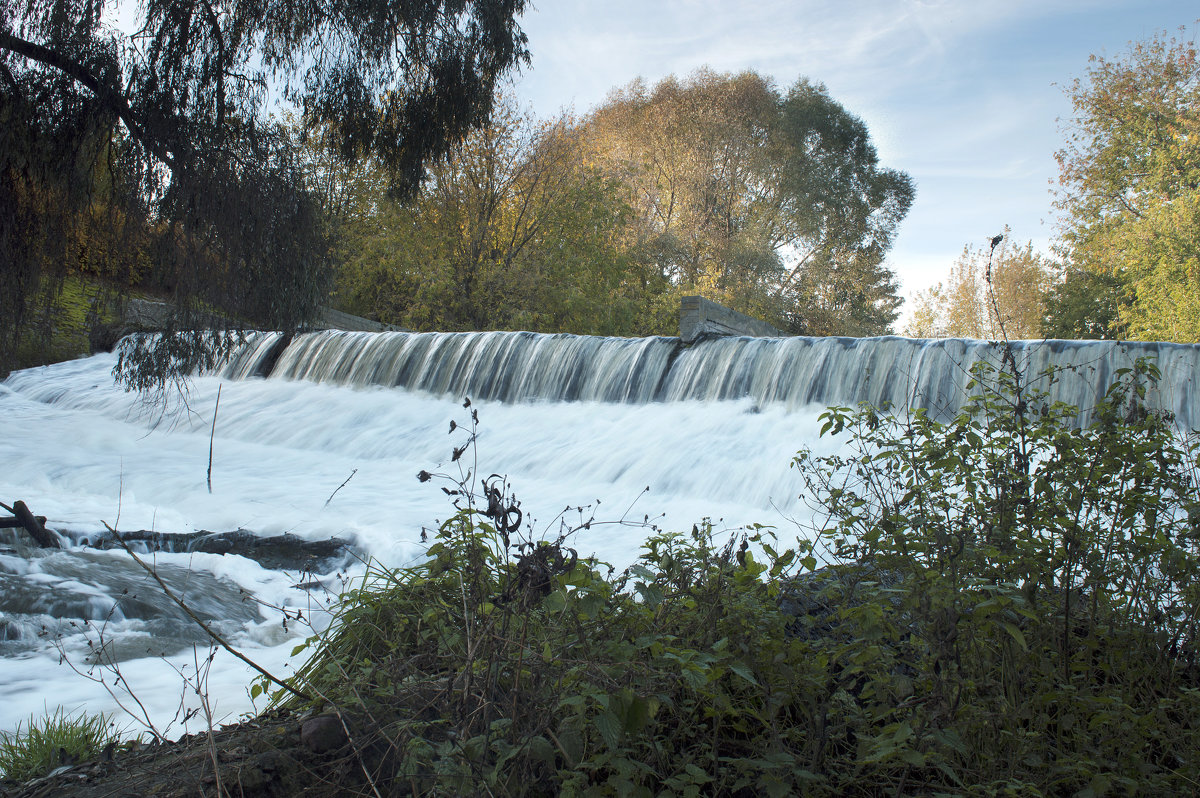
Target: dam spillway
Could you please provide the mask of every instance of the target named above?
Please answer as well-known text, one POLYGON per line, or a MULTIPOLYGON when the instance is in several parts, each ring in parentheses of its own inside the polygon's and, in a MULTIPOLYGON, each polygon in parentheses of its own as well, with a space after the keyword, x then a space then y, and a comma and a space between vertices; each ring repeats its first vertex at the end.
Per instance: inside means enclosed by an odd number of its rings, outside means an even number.
MULTIPOLYGON (((521 332, 431 333, 325 331, 300 335, 285 344, 280 333, 256 334, 220 372, 228 380, 257 375, 353 386, 385 386, 443 396, 466 396, 509 403, 578 401, 630 403, 743 400, 788 407, 870 404, 900 409, 921 408, 943 417, 958 411, 968 396, 973 365, 983 361, 999 368, 1003 357, 1001 344, 963 339, 800 337, 776 338, 722 337, 685 345, 677 337, 613 338, 521 332)), ((1009 343, 1025 384, 1084 411, 1093 406, 1120 372, 1144 357, 1157 363, 1162 380, 1147 398, 1153 408, 1172 411, 1181 427, 1189 429, 1200 423, 1200 395, 1193 384, 1200 365, 1200 346, 1153 342, 1046 340, 1009 343)))

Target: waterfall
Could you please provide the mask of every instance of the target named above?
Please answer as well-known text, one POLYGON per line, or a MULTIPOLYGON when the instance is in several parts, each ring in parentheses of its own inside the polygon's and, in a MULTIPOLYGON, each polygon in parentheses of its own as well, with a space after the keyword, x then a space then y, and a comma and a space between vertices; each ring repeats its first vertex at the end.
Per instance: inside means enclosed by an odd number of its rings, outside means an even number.
MULTIPOLYGON (((608 338, 562 334, 550 335, 521 332, 443 333, 383 333, 328 331, 297 336, 279 356, 270 376, 356 386, 380 385, 441 395, 470 396, 483 400, 516 401, 651 401, 676 347, 675 338, 608 338)), ((227 365, 222 375, 234 379, 260 374, 281 336, 277 332, 255 336, 227 365)))
MULTIPOLYGON (((999 344, 965 339, 918 340, 891 336, 874 338, 716 338, 685 346, 676 338, 612 338, 520 332, 445 333, 377 333, 330 331, 299 335, 278 357, 270 377, 359 386, 391 386, 441 396, 467 396, 510 403, 540 401, 656 402, 750 400, 759 404, 790 407, 871 404, 878 407, 924 408, 942 418, 959 410, 971 392, 967 388, 973 366, 983 360, 999 367, 1003 353, 999 344)), ((1048 393, 1050 401, 1062 401, 1085 410, 1093 406, 1122 369, 1131 368, 1139 357, 1155 360, 1163 376, 1158 390, 1149 395, 1151 406, 1174 413, 1180 425, 1188 429, 1200 422, 1200 394, 1192 389, 1200 359, 1200 346, 1163 343, 1047 340, 1013 342, 1010 347, 1027 384, 1048 393)), ((261 373, 281 338, 276 332, 255 336, 226 366, 221 376, 237 380, 261 373)))

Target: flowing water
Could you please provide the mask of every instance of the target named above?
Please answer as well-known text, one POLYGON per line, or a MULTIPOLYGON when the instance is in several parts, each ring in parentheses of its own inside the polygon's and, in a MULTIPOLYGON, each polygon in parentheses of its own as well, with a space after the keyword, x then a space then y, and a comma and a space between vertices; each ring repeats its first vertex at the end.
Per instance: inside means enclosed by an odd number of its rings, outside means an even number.
MULTIPOLYGON (((300 336, 285 347, 278 334, 257 335, 218 376, 196 377, 185 399, 150 405, 112 385, 113 356, 106 354, 12 374, 0 387, 0 502, 21 499, 71 541, 102 532, 106 523, 120 530, 289 532, 313 540, 339 535, 390 566, 410 562, 423 551, 422 533, 451 511, 438 482, 419 483, 419 470, 457 475, 463 463, 477 474, 506 474, 536 534, 556 535, 560 523, 594 515, 601 521, 573 537, 573 547, 620 567, 631 563, 648 532, 642 519, 681 530, 708 516, 722 528, 764 522, 793 537, 805 509, 790 458, 804 445, 831 452, 838 442, 816 436, 824 406, 866 401, 948 414, 960 406, 973 361, 999 358, 998 350, 982 342, 880 339, 720 339, 685 348, 671 338, 613 339, 521 333, 422 334, 329 332, 300 336), (479 414, 478 446, 457 464, 449 459, 464 436, 449 423, 469 424, 464 395, 479 414), (212 448, 212 492, 205 484, 217 388, 221 390, 212 448)), ((91 663, 117 661, 121 676, 160 727, 176 713, 206 639, 122 551, 33 551, 19 533, 0 541, 0 730, 50 709, 115 711, 117 698, 135 708, 114 672, 91 663)), ((286 607, 320 623, 319 596, 302 583, 340 584, 338 576, 273 572, 240 557, 160 552, 149 555, 159 573, 198 613, 265 667, 286 675, 289 652, 306 629, 273 608, 286 607)), ((1156 358, 1164 379, 1152 398, 1188 428, 1200 424, 1199 394, 1192 389, 1200 347, 1053 342, 1018 344, 1014 355, 1031 376, 1049 365, 1069 366, 1054 386, 1054 397, 1087 407, 1118 371, 1143 355, 1156 358)), ((219 654, 205 681, 219 720, 250 710, 248 666, 219 654)))

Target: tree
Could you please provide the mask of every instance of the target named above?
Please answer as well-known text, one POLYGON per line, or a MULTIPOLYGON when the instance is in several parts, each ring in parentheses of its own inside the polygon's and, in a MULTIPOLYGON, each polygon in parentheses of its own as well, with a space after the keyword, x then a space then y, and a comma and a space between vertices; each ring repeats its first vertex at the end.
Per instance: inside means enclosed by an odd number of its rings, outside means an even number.
POLYGON ((918 291, 913 298, 913 309, 903 331, 905 335, 916 338, 928 338, 945 337, 940 317, 947 302, 944 284, 939 282, 923 291, 918 291))
POLYGON ((902 302, 897 293, 899 286, 894 273, 885 266, 874 246, 841 249, 797 267, 794 280, 783 293, 794 297, 794 303, 783 310, 784 328, 807 335, 838 335, 858 337, 877 335, 889 332, 902 302))
POLYGON ((1065 264, 1044 299, 1045 314, 1043 318, 1042 333, 1046 338, 1075 339, 1110 339, 1122 329, 1119 313, 1122 289, 1120 279, 1114 275, 1087 271, 1072 264, 1065 264))
POLYGON ((958 337, 991 340, 1041 338, 1045 296, 1049 288, 1051 265, 1027 243, 1024 247, 1010 245, 1007 226, 1002 238, 989 248, 966 246, 951 270, 948 280, 916 295, 914 312, 905 330, 906 334, 916 337, 958 337))
MULTIPOLYGON (((1102 292, 1093 303, 1099 313, 1106 314, 1112 296, 1117 300, 1117 312, 1104 319, 1109 331, 1133 338, 1200 342, 1200 71, 1195 42, 1170 39, 1164 34, 1132 45, 1127 53, 1113 60, 1093 55, 1086 77, 1075 81, 1068 92, 1075 110, 1066 147, 1057 154, 1060 170, 1057 206, 1062 213, 1063 240, 1074 268, 1096 276, 1091 285, 1102 292), (1113 279, 1121 288, 1110 290, 1113 279)), ((1073 326, 1095 327, 1104 316, 1088 318, 1073 326)))
MULTIPOLYGON (((220 308, 234 324, 253 323, 289 329, 306 320, 324 295, 328 264, 327 232, 315 201, 303 187, 303 171, 284 129, 265 113, 273 91, 300 107, 306 128, 333 125, 339 158, 352 163, 372 152, 386 167, 393 193, 413 194, 428 163, 487 120, 497 79, 527 58, 525 38, 514 22, 525 0, 477 0, 351 3, 152 0, 142 4, 135 36, 114 33, 103 18, 116 4, 76 0, 0 0, 0 173, 8 213, 0 214, 0 245, 4 246, 5 309, 19 325, 37 273, 57 258, 55 229, 62 212, 82 207, 91 189, 97 142, 123 136, 130 144, 120 166, 134 191, 124 198, 129 208, 141 207, 159 232, 154 256, 176 299, 178 330, 197 326, 198 313, 220 308), (57 198, 52 204, 34 202, 35 190, 57 198)), ((224 338, 194 334, 168 337, 177 348, 142 360, 158 377, 209 359, 224 338)))
POLYGON ((767 81, 750 73, 735 77, 700 73, 687 85, 668 77, 649 93, 644 85, 636 82, 615 94, 588 119, 584 133, 597 164, 624 186, 628 202, 634 210, 638 238, 653 252, 660 272, 675 285, 705 291, 713 298, 762 315, 763 307, 746 307, 762 294, 755 285, 780 266, 764 230, 755 227, 752 220, 756 175, 762 172, 761 120, 769 118, 776 98, 767 81))
POLYGON ((698 293, 798 333, 868 335, 887 331, 899 305, 894 277, 882 262, 896 227, 912 200, 912 184, 904 174, 879 168, 864 125, 827 97, 823 88, 801 81, 785 96, 757 74, 723 75, 702 70, 684 83, 671 77, 651 89, 632 83, 582 121, 564 117, 539 126, 506 107, 491 126, 473 135, 443 163, 431 167, 427 189, 408 203, 377 203, 358 233, 350 234, 339 297, 352 310, 420 329, 476 329, 487 327, 620 334, 672 333, 680 295, 698 293))
POLYGON ((609 179, 582 163, 575 121, 566 116, 544 122, 519 113, 509 100, 500 104, 491 124, 468 137, 442 161, 430 167, 427 184, 417 196, 401 203, 377 193, 368 211, 349 227, 341 248, 345 258, 339 281, 339 302, 356 313, 418 329, 460 330, 505 329, 611 334, 658 333, 647 324, 646 307, 660 290, 624 238, 629 214, 609 179))
POLYGON ((671 76, 650 88, 638 80, 617 91, 585 120, 592 156, 606 173, 624 184, 642 242, 678 293, 697 292, 795 332, 817 334, 868 334, 884 332, 896 315, 895 281, 882 263, 897 227, 913 201, 913 185, 906 174, 881 168, 865 125, 831 98, 824 87, 801 79, 784 95, 769 80, 750 71, 734 75, 701 70, 683 81, 671 76))

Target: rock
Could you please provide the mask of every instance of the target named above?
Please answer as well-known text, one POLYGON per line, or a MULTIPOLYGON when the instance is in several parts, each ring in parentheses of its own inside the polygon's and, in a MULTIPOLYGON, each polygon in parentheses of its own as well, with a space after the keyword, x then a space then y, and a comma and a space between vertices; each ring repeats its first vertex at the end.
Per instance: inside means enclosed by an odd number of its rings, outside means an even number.
POLYGON ((250 765, 237 770, 237 784, 241 791, 257 792, 262 790, 272 782, 271 776, 255 765, 250 765))
POLYGON ((91 353, 95 354, 101 352, 112 352, 122 338, 135 332, 142 332, 142 328, 135 327, 125 323, 104 323, 93 326, 89 331, 89 342, 91 353))
POLYGON ((263 567, 279 570, 300 570, 315 573, 325 573, 342 564, 351 556, 350 543, 340 538, 310 541, 288 533, 270 537, 261 537, 245 530, 224 533, 203 533, 188 546, 188 550, 224 554, 238 554, 259 562, 263 567))
MULTIPOLYGON (((231 532, 163 533, 144 530, 119 533, 121 538, 136 551, 198 552, 243 556, 256 561, 265 568, 313 573, 328 573, 356 557, 356 552, 351 541, 335 537, 324 540, 307 540, 291 534, 263 537, 246 530, 239 529, 231 532)), ((78 539, 75 543, 101 549, 120 548, 119 544, 109 531, 78 539)))
POLYGON ((340 748, 349 741, 342 719, 331 712, 306 719, 301 726, 300 736, 302 745, 310 751, 319 754, 326 753, 340 748))

